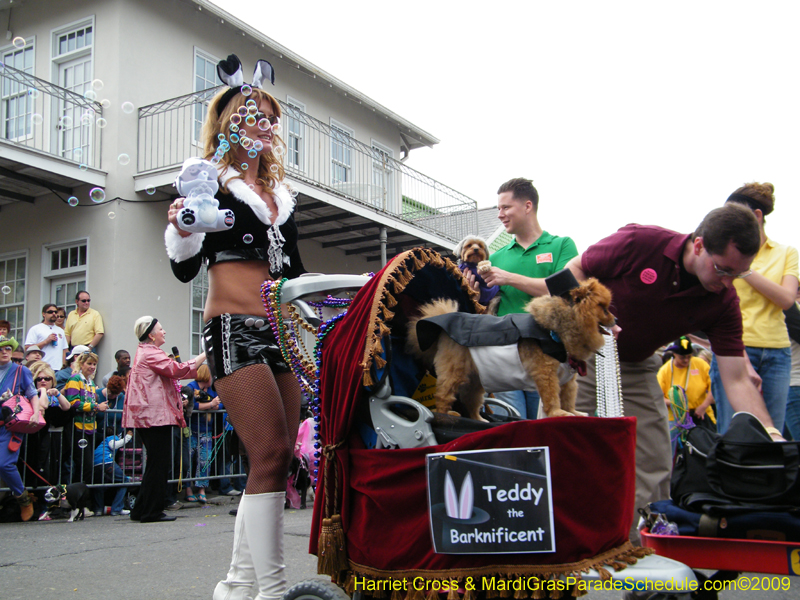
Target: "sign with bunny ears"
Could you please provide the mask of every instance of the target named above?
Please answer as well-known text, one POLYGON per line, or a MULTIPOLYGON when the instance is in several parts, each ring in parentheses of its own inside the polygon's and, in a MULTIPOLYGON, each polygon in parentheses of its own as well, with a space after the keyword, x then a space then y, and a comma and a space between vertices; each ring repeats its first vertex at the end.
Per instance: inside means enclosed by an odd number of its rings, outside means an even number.
POLYGON ((549 447, 537 447, 428 454, 426 458, 430 527, 435 552, 447 554, 466 554, 541 553, 556 552, 555 540, 549 453, 549 447))

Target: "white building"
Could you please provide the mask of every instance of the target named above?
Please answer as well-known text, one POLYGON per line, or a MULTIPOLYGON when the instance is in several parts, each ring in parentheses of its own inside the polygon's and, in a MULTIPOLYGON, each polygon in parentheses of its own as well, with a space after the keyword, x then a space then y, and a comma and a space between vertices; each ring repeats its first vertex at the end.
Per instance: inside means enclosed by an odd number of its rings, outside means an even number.
MULTIPOLYGON (((276 71, 276 86, 268 90, 283 104, 282 134, 288 149, 284 164, 292 186, 300 191, 296 213, 305 268, 318 272, 360 273, 380 270, 382 250, 388 257, 419 244, 449 251, 464 235, 478 230, 476 202, 401 163, 412 149, 437 144, 436 138, 275 42, 205 0, 0 0, 0 23, 7 24, 6 40, 0 48, 0 231, 0 319, 9 320, 18 340, 40 319, 41 305, 51 301, 72 311, 76 291, 86 289, 92 294, 92 306, 103 315, 107 334, 100 347, 101 363, 109 367, 116 349, 134 350, 133 321, 143 314, 156 315, 168 331, 168 344, 198 354, 206 279, 202 274, 189 286, 173 278, 163 244, 167 207, 175 193, 172 183, 184 159, 201 154, 196 142, 207 100, 215 94, 217 61, 233 52, 242 59, 247 81, 257 59, 270 60, 276 71)), ((287 5, 281 11, 301 10, 287 5)))

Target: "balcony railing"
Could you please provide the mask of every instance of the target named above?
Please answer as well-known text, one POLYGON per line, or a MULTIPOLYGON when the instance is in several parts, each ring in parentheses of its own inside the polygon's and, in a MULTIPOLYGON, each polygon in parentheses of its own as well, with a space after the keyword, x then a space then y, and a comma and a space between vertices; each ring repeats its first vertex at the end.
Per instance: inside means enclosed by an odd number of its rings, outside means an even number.
MULTIPOLYGON (((280 137, 285 141, 284 168, 290 177, 404 221, 454 241, 477 231, 477 202, 394 159, 383 149, 365 144, 355 139, 345 131, 326 124, 280 101, 282 112, 280 137)), ((215 88, 139 108, 138 155, 139 174, 177 167, 187 158, 201 155, 200 133, 208 101, 218 92, 215 88)))
POLYGON ((102 104, 75 92, 58 86, 12 67, 0 63, 0 142, 32 150, 73 162, 83 169, 101 169, 101 153, 102 129, 105 125, 102 104))

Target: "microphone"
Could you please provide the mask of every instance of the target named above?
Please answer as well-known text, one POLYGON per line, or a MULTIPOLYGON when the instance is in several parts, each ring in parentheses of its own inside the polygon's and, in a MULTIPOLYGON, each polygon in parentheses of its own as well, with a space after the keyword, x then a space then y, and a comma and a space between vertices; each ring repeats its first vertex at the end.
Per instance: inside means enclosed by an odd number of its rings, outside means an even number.
POLYGON ((181 361, 180 354, 177 346, 173 346, 172 348, 172 352, 175 361, 180 363, 181 361))

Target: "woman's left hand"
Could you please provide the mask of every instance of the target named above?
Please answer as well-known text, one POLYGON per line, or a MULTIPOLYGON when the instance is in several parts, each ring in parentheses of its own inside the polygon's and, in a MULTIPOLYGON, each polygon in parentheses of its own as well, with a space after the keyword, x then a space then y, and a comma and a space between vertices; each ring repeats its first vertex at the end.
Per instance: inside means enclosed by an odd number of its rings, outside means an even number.
POLYGON ((97 410, 101 412, 104 412, 108 410, 108 401, 97 404, 97 410))

